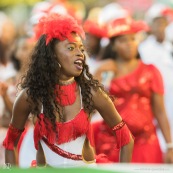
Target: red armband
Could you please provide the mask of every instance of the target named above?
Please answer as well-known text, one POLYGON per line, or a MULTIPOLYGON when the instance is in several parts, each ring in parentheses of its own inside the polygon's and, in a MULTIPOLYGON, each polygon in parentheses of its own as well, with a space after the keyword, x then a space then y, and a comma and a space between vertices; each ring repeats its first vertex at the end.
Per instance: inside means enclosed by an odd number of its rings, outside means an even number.
POLYGON ((122 120, 122 121, 111 129, 115 132, 117 141, 117 147, 118 149, 125 145, 129 143, 131 139, 131 136, 133 139, 133 136, 130 131, 125 122, 122 120))
POLYGON ((7 149, 9 150, 13 150, 14 149, 14 145, 17 139, 24 130, 25 129, 21 130, 20 130, 12 126, 14 125, 10 124, 5 138, 3 142, 3 146, 7 149))

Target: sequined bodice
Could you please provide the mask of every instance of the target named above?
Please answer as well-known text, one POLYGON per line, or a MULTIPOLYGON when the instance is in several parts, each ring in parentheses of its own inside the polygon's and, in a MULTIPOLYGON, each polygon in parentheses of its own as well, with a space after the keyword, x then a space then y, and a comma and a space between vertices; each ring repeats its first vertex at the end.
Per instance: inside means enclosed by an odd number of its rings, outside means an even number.
POLYGON ((151 101, 152 93, 154 92, 158 93, 163 94, 163 86, 162 79, 159 72, 158 71, 153 65, 147 65, 143 64, 140 60, 138 67, 131 73, 123 77, 113 79, 110 85, 110 94, 114 95, 115 97, 115 105, 118 111, 123 118, 126 122, 132 132, 135 136, 138 135, 142 134, 146 132, 151 132, 152 133, 154 129, 153 120, 153 114, 151 105, 151 101))

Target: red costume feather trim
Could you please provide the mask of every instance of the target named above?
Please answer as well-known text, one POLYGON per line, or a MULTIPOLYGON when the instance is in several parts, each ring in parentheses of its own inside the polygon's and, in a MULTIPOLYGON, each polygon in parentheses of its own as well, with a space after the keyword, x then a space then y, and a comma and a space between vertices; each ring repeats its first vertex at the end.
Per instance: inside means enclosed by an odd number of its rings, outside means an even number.
POLYGON ((71 34, 73 32, 77 33, 78 34, 84 39, 85 39, 85 34, 82 28, 77 22, 74 18, 68 15, 61 15, 56 13, 52 13, 45 17, 42 17, 39 22, 35 28, 36 39, 39 39, 42 35, 46 35, 46 46, 53 38, 57 38, 57 39, 62 41, 67 39, 70 41, 74 41, 74 39, 71 34))
POLYGON ((116 134, 117 146, 118 149, 125 145, 129 143, 131 139, 132 136, 133 138, 133 136, 130 131, 128 127, 127 126, 124 121, 121 121, 121 122, 112 128, 112 129, 115 133, 116 134))
POLYGON ((72 105, 75 102, 76 98, 76 87, 77 85, 75 81, 73 83, 66 85, 57 85, 56 88, 57 101, 59 105, 60 104, 62 106, 72 105))
POLYGON ((21 130, 16 128, 11 124, 10 124, 8 129, 6 137, 3 142, 3 146, 7 149, 10 150, 14 150, 14 145, 16 141, 21 134, 24 130, 24 129, 21 130))
POLYGON ((48 119, 44 117, 44 114, 40 114, 40 118, 36 123, 34 131, 34 136, 35 148, 38 149, 38 142, 43 138, 41 137, 46 137, 49 143, 51 144, 58 143, 56 144, 61 144, 74 140, 78 137, 82 136, 85 133, 90 140, 89 129, 89 119, 87 114, 82 108, 79 113, 80 114, 77 114, 75 118, 67 122, 62 123, 58 122, 57 121, 56 126, 57 136, 53 129, 51 122, 48 119))

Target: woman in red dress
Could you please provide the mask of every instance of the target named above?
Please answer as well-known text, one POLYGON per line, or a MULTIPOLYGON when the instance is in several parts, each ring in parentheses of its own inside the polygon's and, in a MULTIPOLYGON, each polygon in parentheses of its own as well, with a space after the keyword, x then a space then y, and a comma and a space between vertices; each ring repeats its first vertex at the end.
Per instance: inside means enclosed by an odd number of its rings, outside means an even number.
MULTIPOLYGON (((165 159, 166 162, 173 162, 173 149, 169 125, 163 102, 163 98, 164 90, 161 76, 158 70, 152 65, 145 65, 139 58, 137 47, 137 43, 135 39, 135 33, 146 27, 140 22, 130 21, 126 19, 117 19, 108 25, 108 31, 110 39, 110 45, 107 46, 108 54, 105 53, 107 59, 104 63, 96 72, 96 76, 101 79, 109 91, 111 95, 115 96, 115 100, 114 103, 118 111, 128 126, 135 138, 134 148, 132 158, 132 162, 149 163, 163 163, 163 158, 158 139, 156 135, 156 125, 153 119, 156 119, 158 124, 161 129, 168 147, 165 159), (106 80, 100 78, 101 76, 106 78, 106 80), (109 75, 112 77, 108 79, 109 75)), ((109 159, 114 162, 118 162, 119 151, 115 152, 111 152, 110 148, 116 148, 116 141, 109 128, 104 121, 100 122, 93 123, 93 129, 95 137, 96 154, 103 153, 107 154, 109 159)))

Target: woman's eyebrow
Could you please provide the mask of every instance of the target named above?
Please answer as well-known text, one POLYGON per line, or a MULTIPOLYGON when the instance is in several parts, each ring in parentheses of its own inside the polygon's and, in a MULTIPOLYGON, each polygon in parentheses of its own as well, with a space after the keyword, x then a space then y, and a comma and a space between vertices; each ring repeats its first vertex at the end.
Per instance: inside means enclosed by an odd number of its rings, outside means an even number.
MULTIPOLYGON (((71 45, 77 46, 78 44, 75 42, 71 42, 66 44, 68 45, 73 44, 71 45)), ((78 45, 80 46, 78 47, 84 47, 84 45, 82 43, 78 45)))

